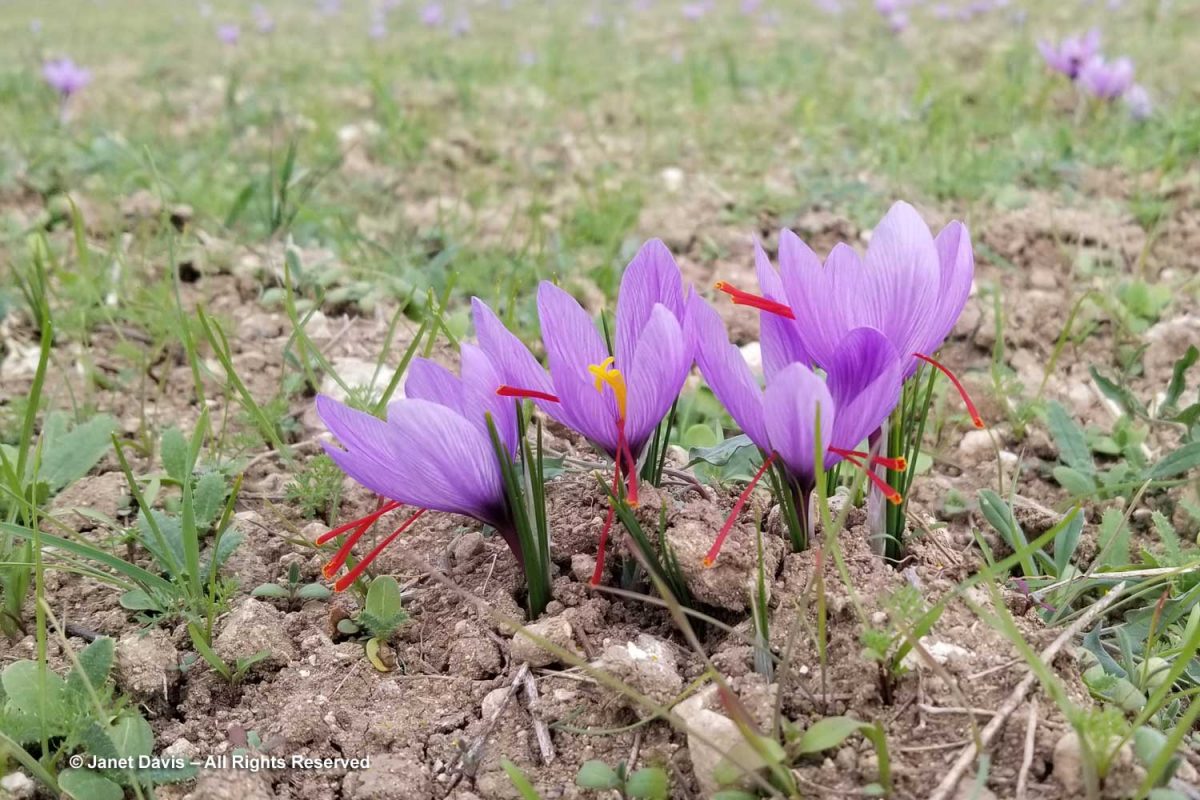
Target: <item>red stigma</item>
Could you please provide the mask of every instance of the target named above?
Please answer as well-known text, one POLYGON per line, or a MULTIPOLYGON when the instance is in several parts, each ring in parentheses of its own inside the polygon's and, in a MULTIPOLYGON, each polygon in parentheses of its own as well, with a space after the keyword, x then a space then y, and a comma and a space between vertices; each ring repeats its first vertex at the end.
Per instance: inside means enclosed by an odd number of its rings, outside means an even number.
POLYGON ((976 407, 959 379, 945 366, 931 357, 920 353, 914 353, 915 357, 929 364, 947 376, 961 396, 967 408, 969 414, 975 427, 979 429, 985 428, 985 424, 976 407))
POLYGON ((614 522, 615 512, 615 505, 610 503, 609 509, 600 536, 597 555, 596 564, 593 575, 590 581, 590 586, 598 586, 603 575, 605 560, 606 546, 609 535, 614 522))
POLYGON ((552 394, 536 390, 514 387, 506 385, 502 385, 495 390, 497 395, 505 397, 522 398, 541 400, 549 402, 559 402, 559 398, 552 394))
POLYGON ((367 528, 385 514, 401 506, 400 502, 392 501, 384 502, 380 497, 380 504, 374 512, 358 519, 351 521, 324 533, 315 540, 315 544, 323 545, 352 529, 362 527, 367 528))
POLYGON ((352 585, 361 575, 368 565, 374 561, 382 551, 424 514, 427 509, 419 509, 391 533, 376 545, 364 558, 355 565, 353 569, 337 581, 334 585, 334 590, 340 592, 352 585))
POLYGON ((713 566, 720 551, 737 518, 753 490, 766 471, 771 465, 776 457, 776 453, 771 453, 765 460, 753 478, 737 499, 729 516, 719 532, 717 537, 709 551, 703 559, 703 563, 706 568, 713 566))
POLYGON ((871 464, 882 466, 892 471, 902 472, 907 469, 907 462, 906 458, 902 456, 894 457, 870 456, 867 452, 852 450, 847 450, 835 447, 829 447, 830 451, 846 459, 852 458, 865 459, 869 458, 871 464))
POLYGON ((788 305, 743 291, 724 281, 718 281, 714 288, 729 295, 734 305, 743 305, 751 307, 789 319, 795 319, 795 314, 788 305))
MULTIPOLYGON (((855 457, 854 451, 843 451, 839 454, 847 462, 864 473, 867 477, 887 498, 892 504, 897 505, 903 502, 903 498, 899 491, 891 486, 855 457)), ((831 452, 838 452, 832 448, 831 452)))

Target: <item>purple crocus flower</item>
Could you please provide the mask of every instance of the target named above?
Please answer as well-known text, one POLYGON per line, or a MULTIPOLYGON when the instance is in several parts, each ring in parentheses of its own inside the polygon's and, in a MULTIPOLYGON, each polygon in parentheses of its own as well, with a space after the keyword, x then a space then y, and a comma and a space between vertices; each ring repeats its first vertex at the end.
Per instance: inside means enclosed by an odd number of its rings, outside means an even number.
POLYGON ((320 417, 342 446, 323 441, 325 451, 345 473, 388 501, 371 514, 328 532, 317 540, 318 545, 348 533, 337 554, 323 569, 328 578, 342 567, 355 543, 381 516, 405 505, 416 507, 415 513, 334 584, 339 592, 351 585, 374 558, 427 510, 464 515, 496 528, 524 569, 524 563, 507 500, 501 468, 490 435, 486 415, 490 414, 500 439, 511 458, 519 451, 515 405, 495 393, 501 382, 497 368, 480 348, 465 343, 461 349, 461 378, 431 361, 417 358, 410 366, 403 399, 390 404, 386 421, 347 406, 331 398, 319 395, 316 402, 320 417))
POLYGON ((470 17, 465 11, 456 17, 451 30, 452 34, 456 37, 463 37, 470 33, 472 26, 472 22, 470 17))
POLYGON ((1078 82, 1084 89, 1097 98, 1105 100, 1113 100, 1120 97, 1133 86, 1134 67, 1132 61, 1126 57, 1118 58, 1111 62, 1107 62, 1100 56, 1093 56, 1079 71, 1078 82))
POLYGON ((420 16, 421 22, 428 27, 437 27, 443 25, 445 18, 445 12, 441 3, 433 2, 426 5, 422 10, 420 16))
POLYGON ((818 407, 824 469, 844 460, 864 472, 894 502, 900 502, 899 494, 875 475, 868 465, 875 464, 904 470, 904 460, 883 458, 853 449, 881 425, 899 400, 904 366, 889 338, 872 327, 853 328, 836 344, 824 366, 828 378, 823 380, 800 360, 767 373, 765 390, 760 387, 737 346, 731 344, 718 313, 699 296, 690 299, 687 314, 688 335, 695 345, 696 360, 707 383, 743 431, 764 454, 764 463, 739 499, 705 559, 706 566, 713 563, 747 497, 767 469, 777 460, 781 463, 803 509, 808 509, 808 498, 816 482, 816 452, 818 407))
POLYGON ((1093 29, 1082 37, 1078 36, 1067 37, 1057 46, 1047 40, 1039 40, 1037 46, 1047 66, 1073 80, 1078 77, 1085 63, 1099 52, 1100 44, 1100 31, 1093 29))
POLYGON ((42 74, 45 82, 60 95, 64 102, 89 84, 92 77, 90 70, 80 67, 71 58, 61 58, 48 61, 43 65, 42 74))
POLYGON ((845 243, 836 244, 824 262, 792 231, 780 233, 780 275, 776 275, 760 250, 758 275, 763 296, 749 294, 722 282, 716 287, 732 297, 734 303, 759 308, 765 315, 783 318, 763 327, 764 360, 778 365, 796 361, 828 368, 844 338, 856 328, 871 327, 885 336, 902 359, 905 379, 914 373, 922 360, 946 374, 963 397, 975 425, 983 428, 983 422, 956 376, 932 357, 953 329, 969 295, 974 273, 973 252, 967 227, 953 220, 935 238, 912 205, 897 201, 874 230, 864 259, 845 243))
POLYGON ((223 43, 230 46, 236 45, 240 38, 240 29, 238 25, 229 23, 218 26, 217 31, 217 37, 223 43))
MULTIPOLYGON (((618 293, 612 354, 586 311, 568 293, 548 282, 541 283, 538 294, 539 317, 550 370, 544 371, 530 352, 478 297, 473 300, 473 315, 479 343, 499 369, 505 384, 498 392, 506 397, 531 398, 545 414, 585 436, 614 460, 613 493, 625 483, 630 504, 636 505, 639 461, 651 436, 678 396, 692 363, 692 347, 683 334, 686 300, 679 268, 662 241, 653 240, 644 245, 625 270, 618 293)), ((613 521, 612 506, 601 535, 593 583, 598 583, 603 570, 605 541, 613 521)))

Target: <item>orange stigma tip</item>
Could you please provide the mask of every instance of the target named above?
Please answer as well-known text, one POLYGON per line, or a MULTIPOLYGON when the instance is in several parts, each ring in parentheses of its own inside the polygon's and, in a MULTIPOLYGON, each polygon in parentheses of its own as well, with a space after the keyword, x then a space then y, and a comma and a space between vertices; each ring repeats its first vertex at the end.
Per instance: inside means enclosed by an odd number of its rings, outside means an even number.
POLYGON ((914 352, 913 356, 927 363, 945 375, 951 382, 962 398, 974 425, 978 429, 983 429, 985 424, 976 407, 963 385, 956 375, 938 361, 927 355, 914 352))
POLYGON ((894 505, 900 505, 903 499, 901 494, 898 491, 888 496, 888 500, 894 505))
POLYGON ((900 456, 895 459, 896 467, 896 471, 903 471, 907 470, 907 462, 904 456, 900 456))
POLYGON ((715 563, 715 559, 708 556, 705 556, 702 560, 703 568, 709 568, 713 567, 715 563))

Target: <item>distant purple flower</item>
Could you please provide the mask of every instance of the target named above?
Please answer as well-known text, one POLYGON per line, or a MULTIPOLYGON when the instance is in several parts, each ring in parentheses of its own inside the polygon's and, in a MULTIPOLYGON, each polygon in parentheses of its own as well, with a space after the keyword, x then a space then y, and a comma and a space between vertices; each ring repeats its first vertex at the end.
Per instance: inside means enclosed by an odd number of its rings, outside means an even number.
POLYGON ((1037 46, 1046 64, 1053 70, 1065 75, 1073 80, 1078 77, 1084 65, 1099 52, 1100 42, 1100 31, 1093 29, 1082 37, 1074 36, 1065 39, 1057 46, 1047 40, 1039 40, 1037 46))
POLYGON ((420 16, 421 22, 428 27, 439 27, 445 22, 445 13, 444 8, 441 3, 433 2, 426 5, 422 10, 420 16))
POLYGON ((813 0, 819 10, 831 15, 839 15, 844 12, 844 8, 840 0, 813 0))
POLYGON ((387 422, 321 395, 316 399, 317 412, 341 445, 321 443, 328 454, 346 474, 390 502, 380 506, 375 512, 325 534, 316 541, 319 545, 346 534, 340 550, 323 570, 328 578, 342 568, 354 544, 382 515, 407 504, 416 510, 412 516, 334 584, 339 592, 351 585, 369 563, 392 541, 425 511, 438 511, 471 517, 497 529, 523 568, 524 563, 507 500, 501 469, 485 417, 490 414, 502 443, 512 458, 518 451, 515 405, 495 393, 501 381, 496 367, 478 347, 464 344, 461 349, 461 379, 433 362, 418 358, 410 365, 404 398, 389 405, 387 422))
POLYGON ((932 12, 934 17, 939 20, 946 20, 950 19, 954 12, 953 8, 947 3, 938 3, 932 7, 932 12))
POLYGON ((748 16, 755 14, 761 8, 762 0, 742 0, 740 7, 741 13, 748 16))
POLYGON ((371 39, 378 40, 385 38, 388 32, 386 22, 386 17, 382 14, 374 14, 371 19, 368 28, 368 35, 371 39))
POLYGON ((1153 114, 1153 103, 1146 89, 1141 84, 1133 84, 1125 94, 1124 100, 1133 119, 1140 121, 1147 119, 1153 114))
POLYGON ((275 29, 275 22, 265 7, 260 4, 255 4, 252 8, 252 15, 256 29, 259 33, 264 35, 272 33, 275 29))
POLYGON ((896 11, 886 17, 890 31, 895 34, 900 34, 909 27, 909 17, 907 13, 903 11, 896 11))
POLYGON ((90 70, 76 65, 74 61, 68 58, 61 58, 45 62, 42 69, 42 75, 47 84, 57 92, 65 101, 88 85, 91 81, 92 77, 90 70))
POLYGON ((217 31, 217 37, 224 44, 232 46, 237 44, 240 38, 240 29, 238 25, 229 23, 218 26, 217 31))
POLYGON ((698 21, 703 18, 712 11, 714 5, 712 0, 704 0, 700 2, 692 2, 684 3, 681 7, 681 12, 684 18, 691 21, 698 21))
POLYGON ((471 17, 465 12, 461 12, 455 19, 451 31, 453 36, 462 37, 470 33, 472 26, 471 17))
POLYGON ((842 337, 825 363, 825 381, 802 362, 794 362, 767 373, 765 390, 761 388, 737 347, 728 341, 726 330, 717 312, 703 299, 695 295, 689 302, 687 313, 688 336, 694 344, 698 366, 707 383, 748 438, 765 454, 764 464, 705 556, 705 565, 714 563, 747 492, 775 460, 781 462, 802 509, 808 509, 808 499, 816 483, 817 420, 819 416, 824 469, 844 460, 863 471, 894 502, 900 502, 899 493, 874 475, 871 464, 904 468, 902 461, 877 457, 852 449, 877 430, 898 402, 904 366, 890 340, 872 326, 852 329, 842 337))
POLYGON ((317 4, 317 10, 320 15, 326 17, 331 17, 336 16, 342 12, 342 4, 341 0, 320 0, 317 4))
POLYGON ((880 15, 889 16, 899 11, 903 8, 903 3, 899 0, 875 0, 875 6, 876 10, 880 15))
POLYGON ((1120 97, 1133 86, 1134 67, 1132 61, 1126 57, 1118 58, 1111 62, 1106 62, 1101 56, 1094 56, 1084 64, 1078 75, 1078 82, 1087 91, 1095 97, 1106 100, 1112 100, 1120 97))
POLYGON ((604 14, 598 8, 593 8, 584 18, 584 25, 589 28, 596 29, 603 27, 605 20, 604 14))

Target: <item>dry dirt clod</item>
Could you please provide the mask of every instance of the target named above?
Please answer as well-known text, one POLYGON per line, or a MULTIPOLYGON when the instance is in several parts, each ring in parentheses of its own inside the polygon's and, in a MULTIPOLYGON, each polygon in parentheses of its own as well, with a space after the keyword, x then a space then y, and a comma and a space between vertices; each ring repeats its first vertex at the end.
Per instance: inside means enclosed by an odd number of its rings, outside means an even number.
POLYGON ((297 658, 297 652, 292 640, 284 633, 284 616, 272 605, 249 598, 235 608, 225 620, 220 632, 213 642, 214 650, 232 667, 239 659, 245 659, 265 650, 269 655, 258 665, 280 668, 297 658))
POLYGON ((455 640, 450 647, 448 660, 455 674, 473 680, 484 680, 498 675, 503 666, 502 657, 495 643, 486 637, 468 636, 455 640))
MULTIPOLYGON (((733 611, 745 611, 749 598, 749 588, 757 569, 757 549, 753 530, 750 525, 735 525, 712 567, 704 567, 704 560, 728 512, 715 504, 697 502, 691 504, 685 513, 697 515, 677 518, 667 530, 666 537, 673 550, 687 584, 695 599, 704 604, 733 611)), ((774 576, 783 548, 783 541, 777 537, 763 536, 764 569, 768 575, 774 576)))
POLYGON ((15 800, 29 800, 34 797, 36 789, 34 782, 25 773, 17 771, 4 776, 0 781, 0 798, 15 800))
POLYGON ((551 617, 528 625, 514 634, 510 648, 510 657, 514 663, 526 662, 532 667, 542 667, 557 663, 560 659, 556 654, 542 647, 536 639, 542 639, 560 648, 574 652, 574 638, 572 626, 567 620, 561 617, 551 617))
POLYGON ((116 679, 124 691, 139 702, 146 703, 153 701, 160 703, 168 701, 171 687, 179 680, 177 651, 169 636, 162 629, 154 628, 143 633, 137 632, 126 634, 117 641, 115 653, 116 679))
POLYGON ((201 770, 193 790, 184 796, 183 800, 276 800, 276 795, 264 774, 238 770, 213 770, 201 770))
MULTIPOLYGON (((1053 773, 1068 797, 1085 797, 1084 763, 1078 735, 1073 731, 1069 731, 1058 740, 1053 751, 1053 773)), ((1101 796, 1107 800, 1121 800, 1134 795, 1145 774, 1145 770, 1137 763, 1131 744, 1125 743, 1112 758, 1108 773, 1102 783, 1101 796)))
POLYGON ((418 755, 408 750, 371 756, 370 768, 348 772, 343 782, 343 796, 352 800, 428 800, 433 797, 429 770, 418 755))
POLYGON ((677 705, 674 710, 687 726, 688 751, 696 778, 701 790, 700 797, 711 797, 723 787, 717 783, 714 773, 721 764, 727 762, 741 768, 747 777, 739 784, 748 789, 751 785, 748 776, 765 767, 766 763, 746 741, 737 725, 728 717, 709 708, 716 700, 718 688, 715 683, 677 705))
MULTIPOLYGON (((641 693, 660 703, 668 703, 682 690, 683 680, 678 671, 675 655, 668 643, 646 634, 639 634, 635 640, 621 645, 611 645, 604 650, 596 666, 609 672, 641 693)), ((648 709, 635 709, 640 713, 648 713, 648 709)))

